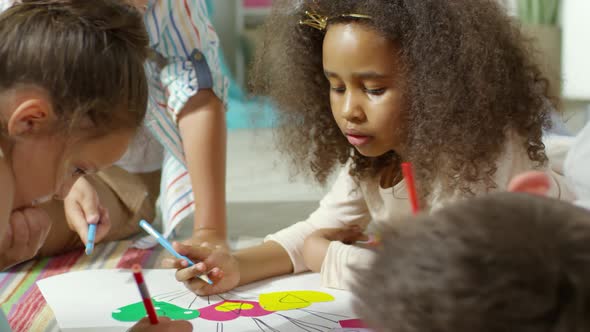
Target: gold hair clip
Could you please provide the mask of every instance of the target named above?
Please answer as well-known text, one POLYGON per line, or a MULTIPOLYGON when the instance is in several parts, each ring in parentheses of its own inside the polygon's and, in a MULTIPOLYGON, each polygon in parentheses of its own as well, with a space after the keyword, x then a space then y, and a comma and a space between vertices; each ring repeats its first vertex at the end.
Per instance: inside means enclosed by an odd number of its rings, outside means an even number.
POLYGON ((366 19, 372 19, 372 17, 367 15, 357 14, 343 14, 345 15, 340 15, 340 17, 345 17, 343 18, 349 17, 353 18, 366 19))
MULTIPOLYGON (((305 11, 305 15, 309 18, 307 19, 299 21, 299 24, 309 26, 318 30, 323 31, 326 29, 328 22, 331 18, 326 16, 315 13, 309 11, 305 11)), ((337 17, 345 18, 349 17, 350 18, 367 19, 371 19, 371 16, 359 14, 344 14, 337 17)))
POLYGON ((328 17, 315 13, 313 13, 309 11, 305 11, 305 15, 309 18, 308 19, 302 20, 299 21, 299 24, 309 26, 318 30, 323 31, 325 30, 327 25, 328 17))

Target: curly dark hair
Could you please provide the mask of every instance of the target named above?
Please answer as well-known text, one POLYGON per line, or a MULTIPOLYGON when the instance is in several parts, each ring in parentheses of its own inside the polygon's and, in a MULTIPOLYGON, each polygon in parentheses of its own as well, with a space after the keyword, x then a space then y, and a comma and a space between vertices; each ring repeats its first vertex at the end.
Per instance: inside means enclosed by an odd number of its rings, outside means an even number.
POLYGON ((427 196, 435 179, 439 179, 448 193, 459 190, 470 195, 472 184, 483 184, 489 189, 496 186, 493 180, 497 160, 504 148, 508 131, 521 138, 530 159, 537 166, 543 166, 547 159, 541 139, 543 129, 550 126, 549 114, 551 108, 558 109, 558 100, 550 95, 548 82, 532 59, 530 43, 497 2, 492 0, 313 0, 289 1, 275 1, 273 11, 265 25, 266 33, 252 69, 252 87, 255 93, 270 96, 278 108, 278 147, 289 154, 297 170, 313 174, 316 180, 323 184, 339 163, 344 164, 352 158, 351 174, 357 179, 377 174, 387 167, 393 167, 393 176, 399 176, 401 156, 394 151, 375 158, 365 157, 352 148, 340 131, 330 111, 329 84, 323 73, 322 50, 324 32, 299 23, 309 9, 333 19, 327 24, 352 21, 368 25, 397 44, 402 67, 403 94, 402 111, 406 124, 404 141, 407 154, 402 157, 413 163, 421 196, 427 196), (341 17, 351 13, 369 15, 371 20, 341 17))
POLYGON ((354 292, 356 296, 355 311, 371 326, 381 331, 408 332, 436 331, 441 332, 471 331, 486 332, 563 332, 590 331, 590 211, 572 205, 566 202, 533 195, 502 192, 472 199, 448 206, 430 215, 424 214, 416 218, 409 218, 381 233, 382 245, 369 268, 357 272, 354 292))

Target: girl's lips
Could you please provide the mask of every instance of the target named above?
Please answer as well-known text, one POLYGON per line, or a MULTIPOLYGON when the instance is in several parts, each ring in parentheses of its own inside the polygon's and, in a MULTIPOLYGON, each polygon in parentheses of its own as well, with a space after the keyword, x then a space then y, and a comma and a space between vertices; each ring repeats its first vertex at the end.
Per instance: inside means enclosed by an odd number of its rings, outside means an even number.
POLYGON ((368 143, 372 140, 372 137, 370 136, 355 134, 348 134, 347 132, 346 137, 348 139, 349 143, 355 146, 360 146, 364 145, 368 143))

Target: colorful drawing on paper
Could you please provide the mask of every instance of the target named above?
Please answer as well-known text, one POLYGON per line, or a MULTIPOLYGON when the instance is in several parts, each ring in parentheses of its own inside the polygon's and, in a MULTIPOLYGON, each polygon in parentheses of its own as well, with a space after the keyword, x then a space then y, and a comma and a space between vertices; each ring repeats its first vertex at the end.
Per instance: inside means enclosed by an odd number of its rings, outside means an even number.
POLYGON ((323 292, 299 290, 300 291, 285 291, 261 294, 259 298, 260 304, 265 310, 274 311, 282 311, 306 308, 313 304, 313 303, 334 301, 334 297, 331 295, 323 292))
MULTIPOLYGON (((154 307, 158 316, 164 316, 174 320, 189 320, 194 319, 200 316, 200 312, 197 310, 185 309, 169 303, 153 300, 154 307)), ((147 314, 143 302, 137 302, 117 309, 112 312, 112 318, 119 321, 126 322, 136 322, 147 316, 147 314)))
MULTIPOLYGON (((245 296, 230 292, 222 295, 209 296, 202 298, 185 289, 180 291, 154 295, 154 305, 173 301, 186 302, 186 297, 194 297, 186 310, 190 310, 197 301, 207 299, 207 303, 213 303, 204 307, 198 307, 195 311, 199 313, 198 319, 216 323, 218 331, 224 329, 224 323, 238 319, 250 319, 262 331, 271 331, 278 332, 269 321, 262 317, 269 316, 282 320, 302 331, 327 331, 335 324, 342 326, 342 318, 350 318, 337 315, 337 317, 327 312, 304 310, 315 303, 328 302, 336 300, 332 295, 320 291, 296 290, 264 293, 260 294, 245 294, 245 296), (295 310, 302 310, 315 320, 297 318, 286 313, 295 310)), ((142 303, 138 303, 143 307, 134 307, 135 312, 133 316, 137 321, 145 316, 145 310, 142 303)), ((128 312, 127 306, 117 309, 123 312, 128 312)))
MULTIPOLYGON (((259 317, 266 316, 278 311, 286 311, 305 308, 315 303, 334 301, 334 297, 326 293, 315 291, 310 291, 299 290, 295 291, 288 291, 265 293, 259 295, 259 302, 243 300, 226 300, 195 310, 182 308, 163 301, 153 300, 156 311, 159 315, 165 316, 174 319, 193 319, 199 317, 206 320, 222 322, 236 319, 240 317, 259 317)), ((112 317, 117 320, 128 322, 137 321, 146 316, 146 311, 142 302, 132 304, 113 310, 112 317)), ((179 294, 174 294, 175 298, 179 294)))
MULTIPOLYGON (((174 280, 174 270, 144 270, 144 276, 149 287, 155 307, 159 308, 158 314, 175 319, 187 319, 193 324, 195 331, 226 331, 239 332, 270 331, 274 332, 295 331, 325 332, 334 329, 345 329, 342 323, 356 318, 351 307, 352 298, 349 292, 320 288, 320 276, 311 274, 277 278, 239 288, 222 294, 207 296, 198 296, 174 280)), ((145 310, 137 292, 137 287, 127 271, 123 270, 86 270, 68 273, 43 280, 37 283, 55 314, 61 329, 95 329, 119 327, 128 328, 136 321, 146 316, 145 310), (62 292, 65 287, 84 290, 84 292, 72 292, 72 296, 64 297, 62 292), (100 280, 101 287, 87 287, 89 280, 100 280), (71 308, 85 308, 73 312, 71 308), (92 304, 88 302, 88 298, 93 298, 92 304)))
POLYGON ((316 303, 323 303, 336 300, 333 296, 324 292, 309 290, 295 290, 275 292, 264 292, 260 294, 240 292, 230 292, 223 294, 201 297, 196 295, 188 290, 184 289, 179 291, 160 294, 153 296, 159 301, 185 303, 192 297, 188 306, 190 308, 196 307, 200 314, 194 326, 201 327, 199 321, 214 323, 216 331, 222 331, 228 328, 227 323, 236 320, 248 325, 244 319, 250 319, 260 331, 279 332, 283 330, 275 328, 277 321, 281 321, 297 331, 327 331, 334 327, 341 326, 339 322, 346 321, 351 317, 332 314, 333 313, 304 309, 316 303), (302 313, 313 319, 304 319, 287 313, 295 311, 302 313), (203 307, 198 304, 206 300, 208 305, 203 307))
POLYGON ((260 317, 272 314, 273 312, 264 310, 257 302, 251 301, 236 301, 230 300, 214 304, 210 306, 198 309, 201 313, 200 318, 212 321, 227 321, 239 318, 240 317, 260 317))

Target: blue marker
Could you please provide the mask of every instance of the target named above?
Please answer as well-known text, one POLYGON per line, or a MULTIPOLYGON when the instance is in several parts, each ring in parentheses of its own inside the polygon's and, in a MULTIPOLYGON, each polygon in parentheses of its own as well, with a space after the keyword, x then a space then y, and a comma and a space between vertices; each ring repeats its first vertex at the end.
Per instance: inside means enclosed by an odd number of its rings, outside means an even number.
MULTIPOLYGON (((174 256, 179 259, 184 260, 191 266, 195 265, 195 263, 191 261, 188 257, 181 255, 174 249, 170 243, 145 220, 140 220, 139 224, 145 231, 156 239, 168 252, 174 256)), ((206 274, 203 274, 197 277, 209 284, 213 284, 213 282, 208 278, 206 274)))
POLYGON ((93 251, 94 247, 94 243, 96 234, 97 224, 89 224, 88 231, 88 233, 86 247, 85 251, 87 255, 91 255, 93 251))

